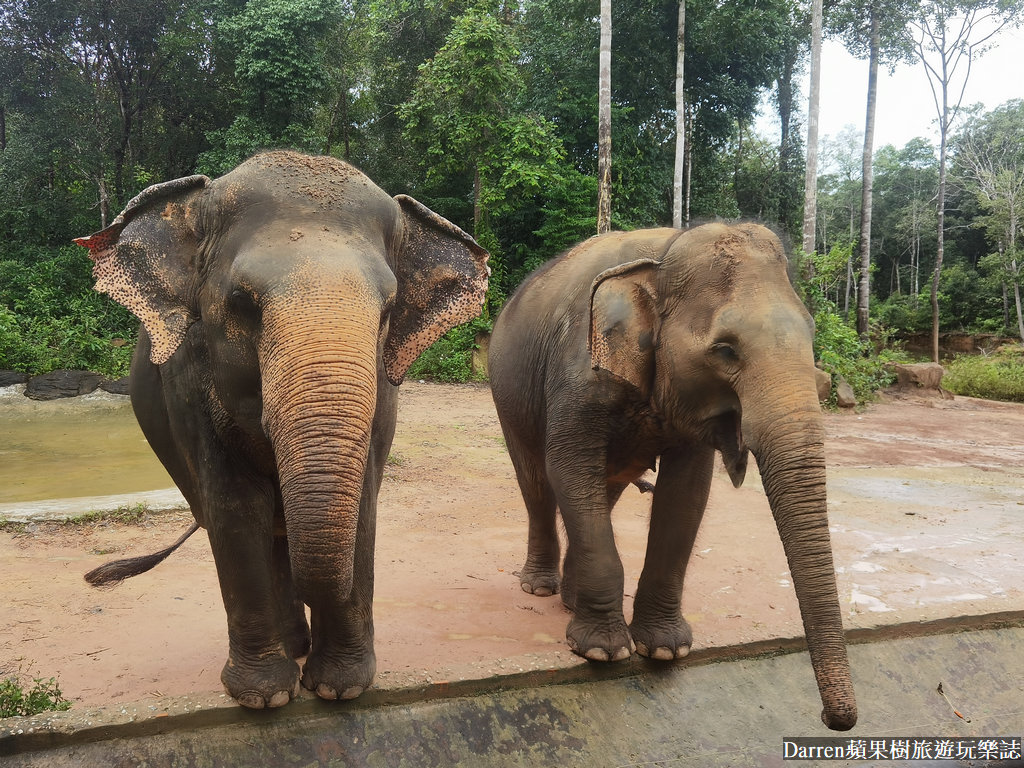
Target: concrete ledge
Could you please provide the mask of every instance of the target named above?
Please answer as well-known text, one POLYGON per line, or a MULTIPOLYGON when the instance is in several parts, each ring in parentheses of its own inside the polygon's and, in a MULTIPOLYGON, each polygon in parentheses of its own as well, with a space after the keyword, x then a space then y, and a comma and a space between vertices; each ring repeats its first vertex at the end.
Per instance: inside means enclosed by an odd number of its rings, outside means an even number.
POLYGON ((9 521, 26 523, 31 522, 61 521, 93 512, 114 512, 122 508, 133 507, 142 503, 150 512, 161 512, 188 508, 188 504, 177 488, 162 490, 101 496, 81 497, 0 504, 0 519, 9 521))
MULTIPOLYGON (((590 696, 600 685, 634 680, 636 685, 682 686, 681 695, 713 700, 717 712, 748 710, 762 675, 766 686, 778 686, 781 696, 772 696, 758 706, 789 709, 795 706, 785 689, 795 686, 803 691, 800 709, 816 713, 792 725, 798 730, 781 735, 829 735, 815 718, 820 705, 807 658, 794 655, 806 648, 803 638, 788 638, 697 650, 686 659, 667 665, 635 656, 625 663, 606 665, 582 663, 572 667, 403 688, 373 688, 354 701, 340 704, 321 701, 307 692, 281 710, 251 711, 238 706, 224 694, 205 694, 168 699, 157 704, 126 705, 0 720, 0 757, 22 755, 25 759, 4 765, 63 765, 54 751, 71 750, 81 759, 81 750, 89 745, 103 751, 102 743, 135 745, 157 737, 199 739, 198 731, 213 733, 218 729, 281 728, 322 720, 335 730, 346 727, 337 720, 365 720, 378 711, 391 710, 391 716, 416 721, 422 711, 436 713, 456 700, 475 700, 484 711, 500 696, 547 697, 549 687, 578 688, 578 696, 590 696), (793 672, 783 680, 776 678, 775 663, 760 665, 790 655, 793 672), (702 668, 712 668, 700 676, 709 684, 691 692, 683 678, 702 668)), ((967 692, 963 677, 981 670, 1016 693, 1016 733, 982 733, 981 735, 1020 735, 1024 722, 1024 610, 853 630, 847 633, 862 722, 879 706, 890 707, 884 681, 910 680, 916 696, 931 694, 943 707, 947 706, 933 689, 943 680, 955 694, 991 703, 999 692, 993 689, 967 692), (948 664, 948 677, 935 679, 921 671, 921 686, 916 679, 924 661, 948 664), (866 685, 864 679, 873 675, 884 680, 866 685)), ((908 710, 900 722, 887 724, 886 735, 906 732, 898 726, 923 722, 919 714, 908 710)), ((638 710, 626 717, 647 719, 647 713, 638 710)), ((88 760, 71 765, 116 765, 88 760)), ((409 765, 454 765, 462 763, 409 763, 409 765)), ((970 712, 968 698, 959 705, 970 712)), ((174 765, 207 765, 199 761, 174 765)), ((739 734, 748 726, 737 722, 739 734)), ((943 735, 920 731, 919 736, 943 735)))

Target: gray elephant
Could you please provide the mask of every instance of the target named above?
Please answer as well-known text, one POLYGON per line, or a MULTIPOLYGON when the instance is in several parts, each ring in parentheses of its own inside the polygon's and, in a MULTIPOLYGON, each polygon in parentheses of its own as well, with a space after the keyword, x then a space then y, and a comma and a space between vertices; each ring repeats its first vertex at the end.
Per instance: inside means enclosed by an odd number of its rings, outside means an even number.
POLYGON ((573 615, 566 634, 571 650, 593 661, 625 659, 634 647, 641 655, 667 660, 687 655, 693 635, 679 608, 685 571, 708 497, 716 449, 736 487, 743 481, 749 451, 754 453, 790 566, 828 727, 840 731, 854 726, 856 711, 839 608, 827 521, 822 421, 816 392, 812 348, 812 321, 788 282, 786 258, 778 238, 760 225, 713 223, 690 230, 656 229, 594 237, 534 272, 506 304, 495 325, 488 355, 493 398, 529 516, 527 559, 520 576, 524 591, 545 596, 559 592, 573 615), (629 627, 623 616, 623 570, 615 547, 610 512, 625 487, 658 463, 646 555, 629 627), (556 510, 560 510, 569 541, 561 574, 556 510))
MULTIPOLYGON (((324 699, 353 698, 369 686, 375 672, 372 613, 376 500, 395 427, 397 388, 411 362, 446 330, 479 314, 487 283, 487 254, 469 235, 407 196, 389 197, 358 170, 333 158, 273 152, 257 155, 217 181, 198 175, 149 187, 133 200, 109 228, 77 241, 91 250, 97 287, 133 311, 143 321, 130 378, 131 402, 147 439, 188 502, 198 524, 208 531, 228 620, 229 654, 221 678, 230 694, 247 708, 280 707, 297 694, 301 673, 296 659, 307 655, 300 682, 324 699), (312 633, 303 605, 310 607, 312 633)), ((174 548, 102 567, 86 578, 100 584, 143 571, 174 548)))

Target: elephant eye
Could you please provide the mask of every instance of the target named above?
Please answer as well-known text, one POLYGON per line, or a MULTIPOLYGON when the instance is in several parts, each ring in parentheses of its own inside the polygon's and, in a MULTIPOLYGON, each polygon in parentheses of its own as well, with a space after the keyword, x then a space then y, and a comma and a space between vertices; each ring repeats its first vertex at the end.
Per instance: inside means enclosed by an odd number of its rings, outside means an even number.
POLYGON ((739 356, 735 349, 731 344, 724 342, 716 342, 712 344, 710 349, 713 354, 725 362, 733 364, 739 362, 739 356))

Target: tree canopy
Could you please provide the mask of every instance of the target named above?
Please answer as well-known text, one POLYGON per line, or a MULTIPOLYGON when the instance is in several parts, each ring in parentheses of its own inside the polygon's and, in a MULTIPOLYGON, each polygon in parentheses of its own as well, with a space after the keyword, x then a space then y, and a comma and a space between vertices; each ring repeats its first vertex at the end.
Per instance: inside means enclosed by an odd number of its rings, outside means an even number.
MULTIPOLYGON (((495 310, 529 270, 597 230, 599 5, 591 0, 178 0, 9 0, 0 7, 0 366, 31 370, 74 365, 124 370, 135 325, 130 315, 90 289, 89 262, 69 240, 105 226, 130 198, 150 184, 194 173, 220 175, 260 148, 290 147, 349 159, 391 194, 410 193, 477 236, 495 256, 489 311, 495 310)), ((695 219, 744 216, 765 220, 799 243, 803 201, 802 102, 795 96, 810 37, 809 6, 798 0, 687 0, 684 48, 687 207, 695 219), (762 103, 772 103, 784 128, 780 142, 757 135, 753 124, 762 103)), ((622 229, 671 223, 676 122, 675 90, 679 0, 616 0, 612 5, 611 75, 613 227, 622 229)), ((881 147, 875 154, 876 227, 871 236, 871 259, 879 317, 914 327, 919 277, 934 265, 934 148, 920 141, 904 148, 881 147)), ((965 224, 951 239, 949 260, 957 269, 944 296, 987 297, 946 302, 946 318, 953 327, 1004 326, 1002 290, 1012 299, 1019 269, 994 263, 992 254, 1015 255, 996 204, 979 198, 978 176, 954 158, 970 145, 954 143, 950 215, 965 224)), ((860 170, 830 168, 823 157, 819 197, 818 251, 841 254, 853 244, 860 170)), ((854 46, 866 4, 826 4, 826 28, 847 31, 854 46)), ((829 289, 841 308, 858 281, 848 258, 829 289)), ((982 114, 968 128, 973 145, 995 142, 982 114)), ((1020 111, 1006 107, 1005 122, 1020 127, 1020 111)))

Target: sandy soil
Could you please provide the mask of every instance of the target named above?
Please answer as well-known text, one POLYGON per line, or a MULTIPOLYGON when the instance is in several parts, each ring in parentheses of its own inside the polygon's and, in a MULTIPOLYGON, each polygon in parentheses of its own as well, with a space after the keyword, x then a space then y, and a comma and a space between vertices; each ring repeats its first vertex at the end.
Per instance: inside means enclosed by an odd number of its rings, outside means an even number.
MULTIPOLYGON (((376 608, 377 685, 389 687, 580 664, 564 644, 567 616, 558 599, 523 594, 516 574, 525 554, 525 515, 487 387, 406 383, 402 388, 398 429, 379 509, 376 608)), ((1019 554, 1024 548, 1024 407, 973 400, 889 400, 858 413, 827 414, 830 508, 840 595, 847 625, 855 627, 1024 608, 1019 554)), ((142 526, 34 524, 0 533, 0 599, 6 619, 0 624, 0 672, 57 678, 65 694, 79 706, 141 701, 172 695, 220 691, 219 674, 226 652, 226 626, 209 545, 202 531, 157 569, 109 591, 91 589, 80 576, 113 557, 150 552, 169 544, 190 522, 187 512, 153 515, 142 526)), ((745 486, 738 490, 718 471, 684 594, 684 611, 694 628, 695 646, 706 647, 803 633, 782 549, 752 462, 745 486)), ((613 514, 626 574, 626 613, 642 564, 650 497, 629 488, 613 514)), ((60 464, 38 470, 61 475, 60 464)))

